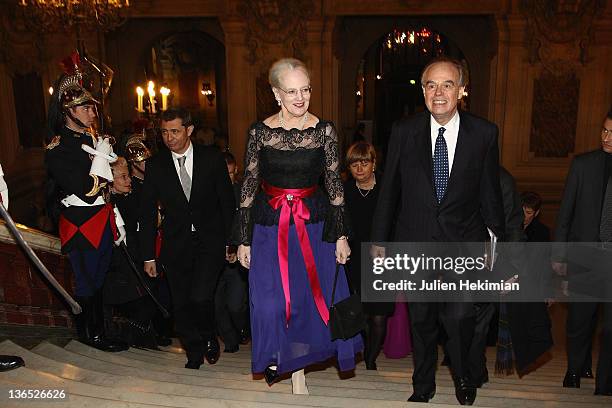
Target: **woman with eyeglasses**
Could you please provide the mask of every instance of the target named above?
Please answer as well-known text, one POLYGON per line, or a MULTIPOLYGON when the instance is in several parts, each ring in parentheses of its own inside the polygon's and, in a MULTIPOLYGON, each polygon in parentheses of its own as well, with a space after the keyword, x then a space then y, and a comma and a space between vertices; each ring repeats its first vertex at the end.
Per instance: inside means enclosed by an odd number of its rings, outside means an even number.
MULTIPOLYGON (((361 293, 361 243, 370 241, 372 221, 378 197, 380 178, 378 180, 375 173, 376 167, 376 153, 374 147, 366 141, 359 141, 350 146, 346 155, 346 164, 352 177, 347 180, 344 185, 346 208, 352 222, 352 229, 353 233, 349 242, 352 252, 349 268, 348 278, 350 287, 354 292, 361 293)), ((372 302, 363 302, 363 310, 367 317, 367 327, 365 333, 365 345, 364 358, 367 370, 377 370, 376 360, 382 348, 385 338, 387 326, 387 317, 393 313, 394 303, 372 302)))
MULTIPOLYGON (((362 350, 361 336, 345 340, 331 340, 328 325, 332 287, 337 263, 345 264, 350 254, 347 237, 349 233, 344 206, 344 195, 340 174, 337 134, 332 123, 320 119, 308 111, 311 96, 310 73, 302 61, 288 58, 276 61, 269 70, 269 82, 279 107, 278 113, 252 125, 249 132, 239 212, 233 234, 234 243, 239 245, 237 255, 242 265, 249 269, 252 342, 252 372, 264 374, 265 381, 271 386, 285 374, 292 373, 293 394, 308 394, 303 367, 334 357, 341 372, 355 368, 355 354, 362 350), (324 188, 317 187, 320 176, 324 176, 324 188)), ((343 270, 339 275, 335 301, 339 301, 350 295, 343 270)))

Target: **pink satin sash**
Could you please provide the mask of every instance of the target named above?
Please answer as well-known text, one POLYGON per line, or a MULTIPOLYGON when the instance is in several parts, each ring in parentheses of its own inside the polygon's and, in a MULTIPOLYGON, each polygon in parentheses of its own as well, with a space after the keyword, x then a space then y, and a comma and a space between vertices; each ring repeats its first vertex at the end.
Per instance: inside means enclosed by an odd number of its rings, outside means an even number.
POLYGON ((310 212, 306 205, 302 202, 302 198, 310 197, 316 190, 317 186, 299 189, 284 189, 272 186, 263 181, 262 186, 263 191, 271 197, 268 202, 273 209, 281 208, 278 232, 278 255, 281 279, 285 299, 286 321, 288 327, 291 311, 291 306, 289 284, 288 257, 288 245, 290 218, 292 214, 295 225, 301 250, 303 256, 314 301, 320 316, 327 326, 329 318, 329 312, 322 293, 315 262, 305 223, 310 217, 310 212))

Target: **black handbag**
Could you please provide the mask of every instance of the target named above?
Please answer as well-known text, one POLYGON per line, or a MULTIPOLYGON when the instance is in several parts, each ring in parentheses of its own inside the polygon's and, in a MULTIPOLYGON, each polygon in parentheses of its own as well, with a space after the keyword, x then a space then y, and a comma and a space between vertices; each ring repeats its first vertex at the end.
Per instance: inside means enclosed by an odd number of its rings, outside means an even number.
POLYGON ((340 268, 340 264, 336 264, 336 268, 331 300, 331 305, 329 311, 329 321, 328 325, 330 330, 332 340, 341 339, 345 340, 355 336, 361 331, 365 329, 366 325, 365 317, 363 311, 360 296, 357 294, 353 294, 345 299, 334 304, 334 300, 337 281, 340 268))

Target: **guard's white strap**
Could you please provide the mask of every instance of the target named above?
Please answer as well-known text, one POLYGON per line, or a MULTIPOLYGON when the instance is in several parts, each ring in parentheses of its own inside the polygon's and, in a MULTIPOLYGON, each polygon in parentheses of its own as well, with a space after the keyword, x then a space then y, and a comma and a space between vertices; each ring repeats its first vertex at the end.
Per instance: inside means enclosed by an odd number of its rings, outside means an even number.
POLYGON ((118 208, 115 205, 114 209, 115 219, 116 226, 119 227, 125 226, 125 223, 118 208))
POLYGON ((84 201, 77 196, 73 194, 68 196, 61 200, 61 203, 66 207, 74 206, 81 207, 96 206, 105 204, 104 198, 102 196, 98 196, 94 202, 90 204, 84 201))

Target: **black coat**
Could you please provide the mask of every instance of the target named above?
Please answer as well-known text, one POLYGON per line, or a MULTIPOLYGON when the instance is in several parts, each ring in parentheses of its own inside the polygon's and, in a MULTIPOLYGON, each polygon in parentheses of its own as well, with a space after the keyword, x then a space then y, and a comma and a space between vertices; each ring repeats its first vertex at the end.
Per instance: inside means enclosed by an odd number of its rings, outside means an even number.
POLYGON ((437 202, 433 180, 433 165, 430 128, 430 113, 424 112, 394 124, 390 141, 384 179, 373 223, 372 241, 385 241, 391 238, 397 241, 421 242, 428 241, 455 242, 476 242, 488 239, 487 226, 498 235, 502 239, 504 230, 504 215, 499 180, 499 169, 498 130, 494 124, 464 112, 460 112, 460 126, 452 170, 448 182, 446 194, 441 203, 437 202), (395 237, 389 236, 395 222, 395 237))
MULTIPOLYGON (((112 253, 111 265, 104 284, 104 298, 106 304, 119 304, 134 300, 146 295, 146 291, 141 285, 140 281, 132 269, 126 256, 122 249, 115 246, 112 253)), ((156 283, 143 272, 143 260, 140 254, 138 227, 139 209, 142 190, 142 180, 132 177, 132 190, 130 194, 112 196, 112 201, 119 210, 125 223, 126 237, 126 244, 129 254, 142 277, 152 289, 156 283)))
MULTIPOLYGON (((606 159, 609 155, 600 149, 576 156, 572 161, 567 178, 555 229, 554 242, 598 242, 603 198, 603 190, 606 159)), ((553 259, 560 261, 566 261, 566 254, 562 245, 554 245, 553 259)))
MULTIPOLYGON (((551 323, 547 307, 543 302, 506 302, 508 323, 511 335, 514 355, 518 372, 522 373, 531 364, 552 347, 553 343, 551 329, 551 323)), ((523 216, 522 205, 514 179, 510 173, 502 167, 500 173, 500 181, 504 204, 504 210, 506 221, 506 236, 508 242, 520 242, 525 241, 526 237, 522 230, 523 216)), ((535 270, 523 271, 521 263, 525 258, 534 259, 527 255, 525 251, 529 251, 533 249, 518 244, 511 249, 521 252, 508 254, 513 258, 509 261, 518 267, 521 285, 531 285, 542 280, 542 275, 549 275, 552 271, 547 262, 535 270)), ((539 257, 546 260, 548 257, 539 257)))
POLYGON ((163 238, 160 259, 164 264, 190 262, 192 258, 192 238, 191 225, 195 226, 202 251, 211 254, 223 256, 226 243, 228 242, 235 209, 234 193, 225 162, 218 149, 194 144, 192 186, 190 200, 186 199, 169 150, 162 151, 147 161, 145 181, 142 196, 140 214, 140 243, 143 261, 156 259, 154 248, 157 223, 157 203, 159 202, 164 211, 164 219, 162 224, 163 238))

